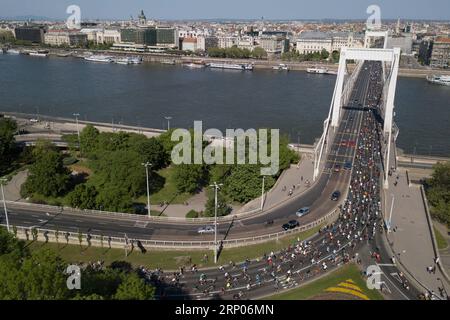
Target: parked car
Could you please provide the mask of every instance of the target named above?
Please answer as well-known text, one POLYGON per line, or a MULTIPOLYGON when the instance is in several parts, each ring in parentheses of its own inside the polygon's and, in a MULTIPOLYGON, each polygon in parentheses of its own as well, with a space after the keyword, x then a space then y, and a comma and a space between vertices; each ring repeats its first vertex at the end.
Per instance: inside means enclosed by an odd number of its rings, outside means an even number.
POLYGON ((306 215, 310 212, 310 208, 309 207, 305 207, 300 209, 296 212, 297 217, 302 217, 306 215))
POLYGON ((297 220, 292 220, 290 221, 282 226, 282 227, 285 231, 296 228, 297 226, 298 228, 300 224, 299 223, 297 220))
POLYGON ((336 173, 340 172, 341 168, 342 167, 338 164, 335 164, 334 167, 334 172, 336 172, 336 173))
POLYGON ((331 200, 334 201, 340 200, 339 199, 341 195, 341 192, 339 191, 334 191, 331 196, 331 200))
POLYGON ((215 230, 214 226, 205 226, 200 228, 199 228, 197 232, 200 234, 207 234, 214 233, 215 231, 215 230))

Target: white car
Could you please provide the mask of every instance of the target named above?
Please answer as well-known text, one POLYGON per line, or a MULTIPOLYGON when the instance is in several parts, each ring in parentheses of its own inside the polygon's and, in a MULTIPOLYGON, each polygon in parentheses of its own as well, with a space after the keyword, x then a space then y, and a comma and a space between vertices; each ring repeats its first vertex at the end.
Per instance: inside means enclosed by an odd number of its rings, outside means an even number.
POLYGON ((207 226, 199 228, 197 232, 200 234, 208 234, 213 233, 215 232, 215 228, 212 226, 207 226))

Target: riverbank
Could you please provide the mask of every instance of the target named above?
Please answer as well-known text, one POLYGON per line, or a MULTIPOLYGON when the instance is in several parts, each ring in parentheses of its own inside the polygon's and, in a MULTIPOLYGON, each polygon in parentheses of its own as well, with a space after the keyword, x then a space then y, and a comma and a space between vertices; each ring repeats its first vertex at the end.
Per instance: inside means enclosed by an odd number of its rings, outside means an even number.
MULTIPOLYGON (((69 52, 75 52, 75 56, 79 56, 90 52, 96 54, 105 54, 119 57, 129 55, 142 57, 143 61, 149 63, 175 64, 180 65, 185 63, 194 62, 216 63, 220 62, 229 63, 253 64, 255 69, 268 70, 280 64, 288 64, 291 71, 305 71, 309 68, 318 66, 334 71, 338 71, 338 64, 308 61, 302 62, 296 62, 286 61, 279 59, 262 60, 256 59, 241 59, 219 58, 188 56, 184 56, 172 54, 154 53, 150 53, 128 52, 116 50, 100 50, 78 49, 73 50, 67 49, 54 48, 32 47, 35 49, 44 49, 48 50, 50 56, 54 56, 61 57, 61 54, 66 54, 69 52)), ((435 74, 446 75, 450 75, 450 70, 434 69, 427 67, 421 69, 399 68, 399 77, 420 78, 424 78, 435 74)), ((354 70, 354 65, 349 64, 349 71, 354 70)), ((17 47, 22 50, 31 49, 27 47, 17 47)), ((68 57, 72 57, 70 54, 68 57)))

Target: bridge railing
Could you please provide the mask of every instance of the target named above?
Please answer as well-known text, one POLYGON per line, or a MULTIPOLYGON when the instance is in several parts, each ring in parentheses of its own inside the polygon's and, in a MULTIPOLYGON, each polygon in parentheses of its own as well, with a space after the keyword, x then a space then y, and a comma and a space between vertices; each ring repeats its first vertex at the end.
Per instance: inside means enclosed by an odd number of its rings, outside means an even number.
MULTIPOLYGON (((119 237, 100 234, 87 233, 63 231, 54 229, 38 228, 19 226, 12 226, 13 231, 19 237, 23 239, 50 242, 58 242, 79 243, 80 245, 83 243, 94 246, 104 246, 107 244, 116 247, 124 247, 128 240, 138 241, 145 247, 181 249, 183 248, 202 249, 210 249, 214 248, 214 240, 199 241, 179 240, 163 240, 141 239, 130 237, 119 237)), ((335 209, 323 217, 294 229, 265 235, 232 239, 227 239, 220 241, 224 247, 235 247, 244 246, 266 242, 272 240, 277 240, 286 236, 293 235, 310 230, 323 224, 335 218, 339 213, 339 209, 335 209)), ((6 225, 1 226, 6 227, 6 225)))

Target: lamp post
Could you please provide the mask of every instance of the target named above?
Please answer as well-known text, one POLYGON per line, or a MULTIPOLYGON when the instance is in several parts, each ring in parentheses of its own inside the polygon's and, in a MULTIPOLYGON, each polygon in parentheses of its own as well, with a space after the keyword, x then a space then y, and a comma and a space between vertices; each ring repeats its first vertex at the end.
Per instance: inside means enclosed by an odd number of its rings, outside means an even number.
POLYGON ((209 186, 214 187, 215 191, 215 226, 214 231, 215 229, 214 244, 214 262, 216 265, 217 261, 218 248, 217 245, 217 217, 218 199, 218 190, 224 184, 217 184, 215 181, 214 184, 209 186))
POLYGON ((167 131, 171 130, 170 129, 170 120, 173 118, 170 116, 166 116, 165 118, 167 121, 167 131))
POLYGON ((394 205, 395 198, 394 194, 391 194, 392 198, 392 200, 390 212, 389 221, 388 231, 390 234, 392 227, 392 217, 394 205))
POLYGON ((263 176, 262 183, 262 188, 261 203, 261 211, 263 211, 264 203, 265 185, 265 176, 263 176))
POLYGON ((147 203, 148 215, 150 218, 151 214, 150 199, 149 182, 149 174, 148 167, 151 167, 152 165, 151 163, 147 162, 146 163, 142 163, 146 170, 146 174, 147 190, 147 203))
POLYGON ((1 178, 0 181, 0 186, 2 195, 4 210, 7 227, 8 232, 10 232, 10 228, 9 223, 8 214, 7 210, 5 197, 4 192, 3 183, 7 181, 6 180, 5 178, 1 178))
POLYGON ((80 155, 81 157, 81 145, 80 132, 79 128, 78 117, 81 115, 78 113, 74 113, 73 116, 74 116, 76 120, 76 124, 78 140, 79 145, 80 155))

